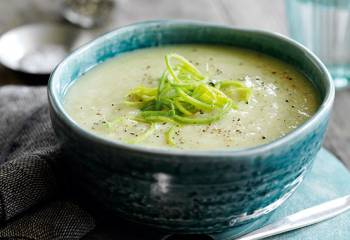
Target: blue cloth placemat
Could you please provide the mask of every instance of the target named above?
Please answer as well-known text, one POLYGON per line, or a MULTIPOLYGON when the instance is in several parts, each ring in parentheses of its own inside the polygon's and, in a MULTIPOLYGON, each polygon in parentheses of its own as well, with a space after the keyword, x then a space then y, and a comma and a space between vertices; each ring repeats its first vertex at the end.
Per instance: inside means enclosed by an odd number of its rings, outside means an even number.
MULTIPOLYGON (((319 153, 316 159, 310 174, 309 174, 293 196, 272 216, 269 222, 273 222, 283 217, 294 213, 301 210, 344 195, 350 194, 350 172, 344 167, 342 163, 326 150, 322 149, 319 153)), ((332 219, 324 222, 275 237, 268 238, 268 240, 283 240, 287 239, 300 240, 350 240, 350 212, 347 212, 332 219)))

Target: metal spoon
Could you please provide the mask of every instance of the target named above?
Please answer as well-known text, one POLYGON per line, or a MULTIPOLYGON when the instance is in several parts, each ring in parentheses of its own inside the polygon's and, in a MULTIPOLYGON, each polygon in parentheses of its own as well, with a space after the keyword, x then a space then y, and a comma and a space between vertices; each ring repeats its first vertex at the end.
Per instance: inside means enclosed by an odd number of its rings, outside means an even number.
POLYGON ((327 220, 347 211, 350 209, 350 195, 348 195, 343 197, 332 200, 298 212, 280 220, 274 223, 268 225, 250 233, 243 236, 235 239, 236 240, 255 240, 262 239, 283 233, 301 228, 308 226, 327 220))

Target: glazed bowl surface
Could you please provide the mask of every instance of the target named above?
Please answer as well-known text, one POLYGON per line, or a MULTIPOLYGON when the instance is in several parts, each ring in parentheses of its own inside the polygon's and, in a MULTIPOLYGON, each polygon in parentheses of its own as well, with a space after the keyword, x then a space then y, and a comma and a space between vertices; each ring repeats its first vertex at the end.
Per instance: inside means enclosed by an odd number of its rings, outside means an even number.
POLYGON ((247 229, 249 225, 268 216, 290 196, 301 182, 308 171, 322 143, 334 97, 334 88, 329 74, 324 66, 314 55, 301 45, 281 35, 262 31, 237 29, 198 22, 163 20, 140 23, 120 28, 104 35, 75 51, 62 62, 51 75, 48 88, 50 110, 53 127, 63 147, 70 157, 69 167, 76 173, 74 181, 78 186, 80 191, 98 206, 134 221, 174 232, 195 233, 207 233, 224 231, 230 228, 247 229), (321 104, 315 115, 297 129, 283 137, 267 144, 251 148, 236 150, 195 151, 153 148, 125 144, 101 138, 79 127, 65 111, 63 105, 66 92, 70 85, 81 75, 98 64, 125 52, 162 45, 184 43, 198 43, 228 45, 251 49, 273 56, 292 65, 305 74, 314 85, 321 99, 321 104))

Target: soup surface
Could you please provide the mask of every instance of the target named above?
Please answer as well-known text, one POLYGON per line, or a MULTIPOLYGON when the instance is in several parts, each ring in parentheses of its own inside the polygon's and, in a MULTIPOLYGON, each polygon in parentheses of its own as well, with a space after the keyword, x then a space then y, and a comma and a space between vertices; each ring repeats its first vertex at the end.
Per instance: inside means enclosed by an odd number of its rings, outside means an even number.
POLYGON ((319 99, 312 84, 305 77, 292 66, 272 57, 250 50, 225 46, 205 45, 173 45, 155 48, 149 48, 126 53, 100 64, 83 75, 68 89, 65 99, 65 109, 75 122, 83 128, 96 134, 109 139, 155 147, 207 150, 211 149, 234 148, 246 148, 270 142, 285 135, 303 123, 313 115, 319 106, 319 99), (190 61, 203 74, 214 81, 222 79, 239 81, 252 90, 249 100, 239 102, 236 109, 230 109, 220 120, 207 124, 183 124, 174 126, 172 139, 174 144, 170 145, 166 139, 166 134, 174 124, 170 122, 158 122, 153 125, 154 131, 146 133, 150 127, 150 123, 134 120, 141 110, 137 107, 125 103, 127 97, 131 90, 139 86, 152 87, 157 87, 160 77, 165 70, 164 56, 170 53, 178 53, 190 61), (142 140, 133 142, 142 136, 142 140))

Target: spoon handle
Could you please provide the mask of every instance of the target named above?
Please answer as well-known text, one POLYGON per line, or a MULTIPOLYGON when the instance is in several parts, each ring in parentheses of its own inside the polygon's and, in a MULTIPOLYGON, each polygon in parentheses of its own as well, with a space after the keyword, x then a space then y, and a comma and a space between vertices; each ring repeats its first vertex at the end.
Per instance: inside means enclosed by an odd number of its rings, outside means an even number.
POLYGON ((237 240, 256 240, 265 238, 276 235, 293 230, 318 223, 334 217, 350 209, 350 195, 348 195, 343 197, 332 200, 298 212, 271 224, 249 233, 241 237, 234 239, 237 240))

